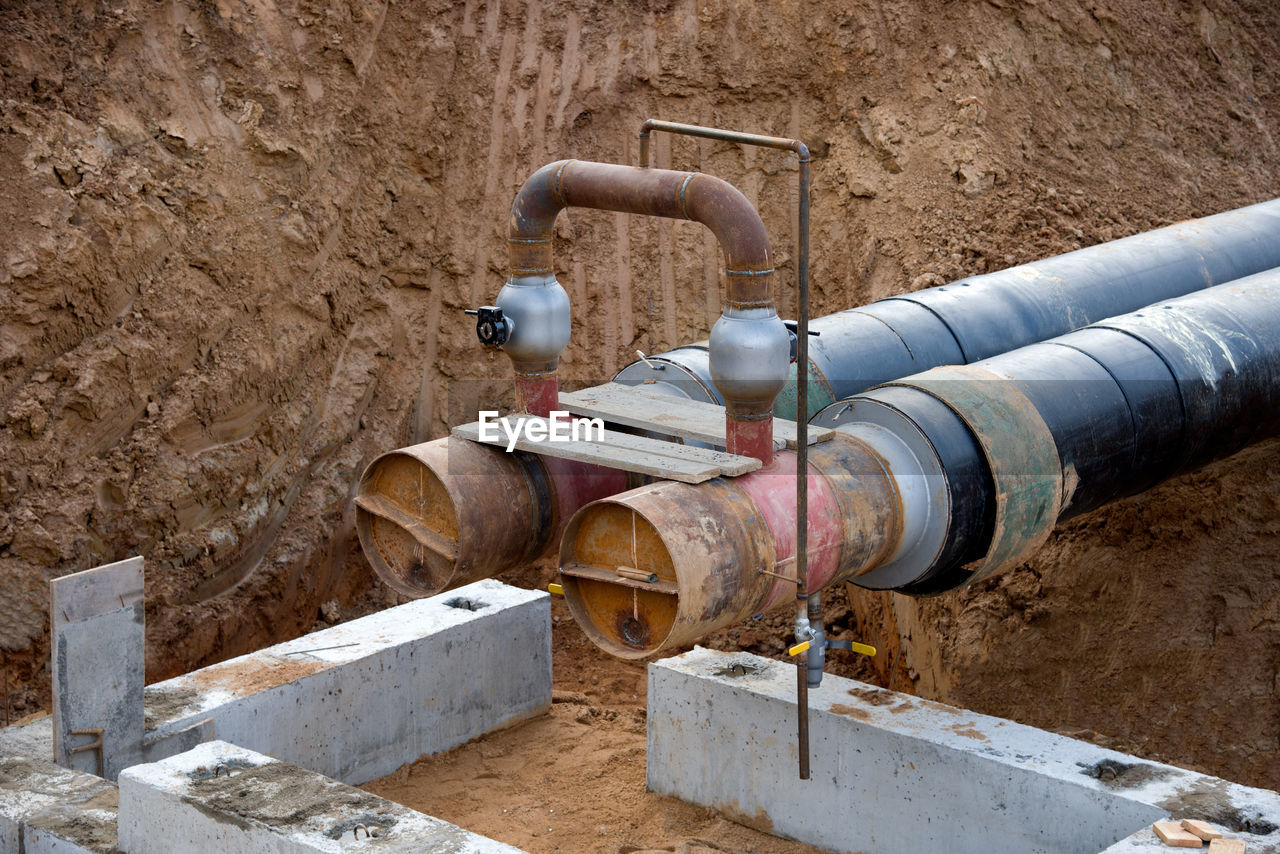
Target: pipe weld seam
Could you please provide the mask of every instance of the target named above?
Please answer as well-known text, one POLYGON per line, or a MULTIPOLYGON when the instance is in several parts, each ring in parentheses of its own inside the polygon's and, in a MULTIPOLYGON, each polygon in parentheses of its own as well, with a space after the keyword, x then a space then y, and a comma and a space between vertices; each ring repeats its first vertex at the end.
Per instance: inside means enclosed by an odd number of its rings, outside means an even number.
POLYGON ((554 274, 554 269, 551 267, 522 267, 510 266, 509 271, 512 275, 523 274, 554 274))
POLYGON ((529 379, 539 379, 547 377, 554 377, 556 374, 556 370, 533 370, 535 371, 522 370, 517 367, 513 367, 514 372, 517 377, 529 379))
POLYGON ((773 267, 760 270, 733 270, 726 267, 724 271, 727 276, 736 276, 759 277, 772 275, 775 271, 773 267))
POLYGON ((507 244, 536 245, 550 244, 553 242, 552 238, 531 238, 527 239, 519 238, 514 238, 508 237, 507 244))
POLYGON ((686 203, 686 188, 696 175, 692 173, 686 176, 680 187, 678 197, 681 214, 686 220, 693 221, 687 212, 686 203))
POLYGON ((768 420, 772 420, 773 416, 772 407, 767 412, 761 413, 744 413, 732 412, 727 414, 728 420, 743 422, 752 422, 768 420))
POLYGON ((772 299, 752 301, 736 301, 726 299, 725 305, 734 308, 767 308, 776 305, 772 299))
POLYGON ((566 167, 576 161, 572 160, 565 160, 557 170, 551 188, 554 195, 559 204, 561 209, 569 206, 563 194, 563 173, 566 167))

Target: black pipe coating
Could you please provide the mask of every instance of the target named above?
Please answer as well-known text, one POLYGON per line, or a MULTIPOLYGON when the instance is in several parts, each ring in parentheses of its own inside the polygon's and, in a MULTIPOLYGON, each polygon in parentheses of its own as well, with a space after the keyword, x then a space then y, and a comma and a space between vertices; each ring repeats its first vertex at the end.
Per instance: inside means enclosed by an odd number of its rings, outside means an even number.
MULTIPOLYGON (((810 339, 809 418, 829 404, 889 381, 942 365, 970 363, 1057 336, 1113 316, 1280 266, 1280 198, 1236 210, 1178 224, 1015 267, 888 299, 812 320, 810 328, 821 335, 810 339)), ((680 368, 661 377, 641 361, 625 367, 616 380, 627 384, 657 378, 661 383, 683 375, 694 397, 720 403, 709 377, 704 342, 648 358, 653 363, 672 362, 680 368)), ((796 396, 794 380, 775 402, 775 415, 793 418, 796 396)))
MULTIPOLYGON (((1052 435, 1063 474, 1063 501, 1056 520, 1066 520, 1124 496, 1137 494, 1166 479, 1230 455, 1250 444, 1280 434, 1280 269, 1275 269, 1102 321, 1084 329, 975 363, 975 367, 1014 385, 1032 403, 1052 435)), ((972 433, 965 448, 952 428, 941 428, 935 409, 936 397, 888 386, 855 397, 889 403, 912 420, 936 448, 948 448, 946 465, 990 470, 972 433)), ((964 585, 972 575, 964 565, 975 558, 974 536, 990 538, 994 501, 987 497, 984 518, 976 521, 972 513, 952 513, 952 524, 974 526, 966 535, 949 532, 949 542, 967 542, 966 549, 943 555, 900 591, 924 596, 964 585)))

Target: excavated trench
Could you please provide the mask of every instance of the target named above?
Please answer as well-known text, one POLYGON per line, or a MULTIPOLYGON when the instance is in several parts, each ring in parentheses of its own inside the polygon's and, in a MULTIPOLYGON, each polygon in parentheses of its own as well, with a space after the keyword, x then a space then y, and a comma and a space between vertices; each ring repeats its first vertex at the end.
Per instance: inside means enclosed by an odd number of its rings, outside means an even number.
MULTIPOLYGON (((489 302, 502 284, 508 205, 523 178, 558 157, 636 163, 639 121, 654 116, 803 138, 813 148, 813 311, 817 315, 1280 195, 1280 22, 1266 3, 1031 2, 834 4, 501 2, 122 2, 108 5, 35 3, 0 10, 0 479, 0 647, 10 720, 48 705, 47 579, 138 552, 148 558, 148 679, 159 679, 397 601, 374 581, 356 541, 350 499, 364 465, 381 451, 440 436, 477 404, 511 405, 508 359, 480 351, 462 309, 489 302)), ((1273 441, 1063 525, 1023 568, 933 600, 860 592, 833 618, 841 631, 885 648, 869 665, 832 658, 835 671, 1257 785, 1280 788, 1280 604, 1274 570, 1280 550, 1280 446, 1273 441)), ((575 334, 559 371, 568 389, 602 383, 634 356, 705 338, 721 307, 718 247, 697 225, 573 210, 556 224, 556 264, 571 301, 575 334)), ((781 314, 794 316, 794 157, 656 135, 655 166, 711 172, 735 185, 759 208, 776 249, 781 314)), ((596 722, 644 707, 643 669, 597 654, 557 605, 556 678, 587 731, 610 737, 596 722)), ((708 643, 781 655, 787 614, 719 631, 708 643)), ((529 586, 549 581, 552 567, 537 564, 504 579, 529 586)))

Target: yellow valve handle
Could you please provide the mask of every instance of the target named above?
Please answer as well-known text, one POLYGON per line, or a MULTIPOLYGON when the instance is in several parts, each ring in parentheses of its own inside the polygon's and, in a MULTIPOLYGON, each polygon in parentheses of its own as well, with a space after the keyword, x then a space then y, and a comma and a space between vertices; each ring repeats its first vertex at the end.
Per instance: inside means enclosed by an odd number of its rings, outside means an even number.
POLYGON ((550 583, 548 586, 548 591, 552 596, 563 597, 564 593, 562 585, 558 583, 550 583))
MULTIPOLYGON (((850 642, 850 651, 869 656, 874 656, 878 653, 876 647, 870 645, 857 642, 850 642)), ((793 657, 807 651, 810 647, 810 641, 805 641, 788 648, 788 655, 793 657)))

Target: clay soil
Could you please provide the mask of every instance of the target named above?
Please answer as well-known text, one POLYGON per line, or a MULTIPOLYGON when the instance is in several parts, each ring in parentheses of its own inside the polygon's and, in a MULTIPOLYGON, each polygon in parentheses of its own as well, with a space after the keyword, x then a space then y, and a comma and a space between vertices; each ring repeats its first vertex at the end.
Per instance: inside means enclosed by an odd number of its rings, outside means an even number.
MULTIPOLYGON (((1280 21, 1270 0, 988 0, 984 2, 665 0, 594 4, 579 0, 349 0, 86 0, 0 4, 0 649, 9 718, 48 705, 47 579, 138 553, 147 557, 148 678, 161 679, 398 601, 374 580, 353 534, 350 498, 363 467, 380 452, 438 436, 477 404, 510 405, 508 360, 479 350, 462 309, 492 300, 503 278, 505 213, 520 182, 538 166, 562 156, 635 163, 638 123, 651 116, 806 138, 814 152, 813 308, 820 314, 1280 195, 1280 21)), ((1271 442, 1065 525, 1027 566, 971 589, 929 600, 857 592, 831 616, 839 631, 880 645, 877 659, 835 665, 872 682, 1077 735, 1250 783, 1280 788, 1280 445, 1271 442)), ((600 383, 633 357, 705 337, 720 308, 717 246, 691 224, 572 211, 557 226, 557 269, 573 300, 574 339, 561 365, 569 386, 600 383)), ((715 819, 645 795, 636 769, 644 670, 596 654, 562 614, 555 633, 558 688, 580 695, 526 730, 535 744, 565 726, 639 807, 611 827, 632 846, 774 850, 715 819)), ((795 162, 783 155, 658 136, 656 163, 719 174, 756 202, 773 234, 786 314, 793 314, 795 162)), ((423 776, 510 775, 528 766, 520 809, 533 810, 563 765, 516 762, 516 729, 439 760, 423 776)), ((785 619, 725 630, 708 643, 779 655, 785 619)), ((505 580, 532 586, 550 577, 544 564, 514 571, 505 580)), ((595 833, 567 821, 547 823, 562 835, 595 833)))

